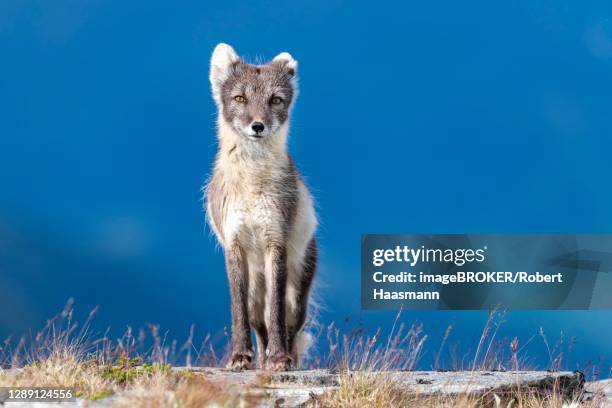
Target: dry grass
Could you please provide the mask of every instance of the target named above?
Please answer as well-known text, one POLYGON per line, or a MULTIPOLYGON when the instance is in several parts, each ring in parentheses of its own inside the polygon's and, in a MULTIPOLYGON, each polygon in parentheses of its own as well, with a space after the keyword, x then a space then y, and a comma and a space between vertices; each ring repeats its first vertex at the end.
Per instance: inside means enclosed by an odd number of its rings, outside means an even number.
POLYGON ((361 408, 414 407, 471 407, 478 407, 480 402, 476 399, 466 396, 452 397, 448 396, 432 397, 424 397, 414 393, 403 390, 401 386, 383 374, 362 373, 343 373, 340 378, 340 389, 336 392, 327 394, 318 399, 312 406, 319 407, 336 408, 343 407, 361 408))
MULTIPOLYGON (((184 365, 223 366, 226 357, 216 353, 209 336, 205 337, 199 348, 194 347, 194 327, 181 346, 175 341, 167 343, 165 334, 154 324, 134 335, 130 328, 118 340, 90 333, 90 323, 95 313, 95 309, 81 327, 73 321, 72 301, 62 312, 48 321, 47 325, 31 339, 20 338, 15 344, 9 339, 0 345, 0 368, 21 368, 17 376, 0 370, 0 386, 43 387, 63 387, 73 389, 78 397, 94 400, 113 396, 113 406, 137 407, 253 406, 258 402, 255 398, 240 396, 221 384, 213 384, 201 376, 188 372, 177 373, 172 370, 169 363, 184 365)), ((326 367, 340 371, 340 387, 338 391, 319 398, 314 406, 329 407, 428 407, 561 408, 567 402, 555 391, 544 396, 522 391, 514 393, 511 399, 497 403, 493 394, 484 397, 464 396, 425 397, 405 390, 384 373, 391 370, 413 370, 417 368, 428 338, 420 324, 404 325, 399 311, 390 332, 384 337, 379 330, 372 335, 360 328, 352 330, 340 329, 333 323, 320 329, 318 337, 327 340, 327 350, 306 362, 308 368, 326 367)), ((533 338, 519 344, 519 339, 498 339, 498 330, 504 320, 503 312, 492 311, 473 353, 459 358, 454 350, 446 350, 453 326, 448 327, 434 355, 434 369, 444 368, 468 370, 515 370, 532 367, 525 351, 533 338), (443 363, 445 352, 452 355, 451 364, 443 363)), ((548 369, 560 370, 572 341, 550 345, 542 329, 539 335, 546 347, 550 363, 548 369)), ((594 404, 580 407, 598 406, 594 404)))
POLYGON ((47 358, 25 366, 21 372, 15 375, 0 371, 0 386, 13 387, 60 387, 74 389, 78 396, 90 399, 96 399, 113 394, 116 388, 112 380, 101 376, 97 367, 82 362, 68 350, 52 354, 47 358))
POLYGON ((184 376, 180 374, 170 375, 163 375, 157 374, 151 377, 137 381, 124 392, 112 406, 130 408, 149 408, 177 407, 192 408, 210 406, 225 406, 230 407, 253 406, 257 401, 254 397, 242 396, 229 391, 226 387, 219 384, 214 384, 199 376, 184 376))
POLYGON ((214 384, 197 375, 174 372, 165 366, 154 365, 132 366, 102 366, 94 361, 82 362, 68 351, 60 355, 53 355, 48 358, 26 366, 17 374, 10 374, 6 371, 0 371, 0 386, 15 387, 55 387, 72 389, 77 397, 90 400, 97 400, 117 395, 111 406, 120 407, 176 407, 193 408, 212 405, 223 406, 251 406, 255 399, 243 397, 229 391, 220 384, 214 384))
POLYGON ((50 319, 42 330, 31 339, 21 338, 14 347, 8 339, 0 347, 0 386, 15 387, 55 387, 72 389, 77 397, 89 400, 97 400, 114 396, 112 406, 139 407, 200 407, 215 404, 219 406, 235 406, 248 405, 252 402, 226 390, 221 384, 213 384, 199 376, 173 372, 167 361, 178 360, 178 355, 182 353, 182 360, 189 364, 192 359, 218 364, 219 360, 205 338, 202 349, 211 353, 193 352, 193 328, 187 341, 179 348, 175 341, 167 345, 157 326, 149 325, 148 344, 142 331, 135 337, 129 328, 120 339, 110 340, 107 335, 95 336, 90 333, 90 323, 96 311, 92 312, 82 326, 74 323, 71 299, 62 312, 50 319))
POLYGON ((579 397, 574 401, 569 401, 558 392, 554 391, 543 395, 529 390, 516 390, 510 397, 487 394, 483 396, 467 395, 439 395, 435 396, 423 395, 406 390, 395 380, 383 372, 373 373, 375 372, 359 371, 361 372, 345 372, 340 375, 340 388, 336 392, 325 394, 312 403, 312 407, 339 408, 376 408, 399 407, 430 408, 482 408, 486 407, 497 408, 593 408, 601 406, 596 402, 579 403, 579 397))
MULTIPOLYGON (((504 408, 533 408, 600 407, 596 402, 579 403, 580 396, 576 396, 576 401, 568 400, 556 389, 543 394, 526 389, 514 389, 510 396, 501 397, 491 394, 482 396, 468 395, 455 395, 423 396, 407 390, 388 373, 393 370, 410 371, 416 368, 428 338, 420 324, 414 324, 407 329, 400 321, 402 311, 400 310, 388 335, 382 338, 380 331, 371 336, 359 330, 342 335, 333 324, 327 327, 327 340, 329 348, 325 363, 340 370, 340 386, 338 390, 318 398, 312 406, 331 408, 349 407, 353 408, 414 407, 425 408, 441 407, 472 408, 481 407, 504 408)), ((505 311, 492 310, 489 314, 474 353, 468 358, 454 358, 451 369, 476 371, 489 370, 515 370, 532 367, 526 354, 526 346, 532 341, 533 337, 521 346, 517 337, 510 339, 498 339, 498 332, 505 319, 505 311)), ((565 352, 572 349, 573 340, 564 348, 563 335, 558 343, 551 347, 542 328, 539 333, 549 355, 549 371, 561 371, 565 352)), ((441 368, 441 355, 453 329, 452 325, 447 328, 434 359, 435 369, 441 368)))

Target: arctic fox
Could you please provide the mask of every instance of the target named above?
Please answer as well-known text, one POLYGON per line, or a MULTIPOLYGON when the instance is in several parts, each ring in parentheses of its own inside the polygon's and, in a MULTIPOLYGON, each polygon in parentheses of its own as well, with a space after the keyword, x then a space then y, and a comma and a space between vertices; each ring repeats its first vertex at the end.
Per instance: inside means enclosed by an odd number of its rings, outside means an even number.
POLYGON ((297 95, 297 62, 289 53, 283 52, 265 65, 250 65, 241 60, 231 46, 219 43, 214 50, 211 61, 210 76, 213 97, 218 109, 218 148, 212 176, 206 188, 207 199, 206 204, 208 221, 224 251, 231 298, 232 331, 230 367, 234 369, 252 369, 254 356, 251 338, 251 326, 255 329, 259 366, 275 370, 286 370, 298 363, 299 345, 302 341, 309 294, 317 263, 317 248, 314 236, 317 221, 311 196, 287 149, 290 112, 297 95))

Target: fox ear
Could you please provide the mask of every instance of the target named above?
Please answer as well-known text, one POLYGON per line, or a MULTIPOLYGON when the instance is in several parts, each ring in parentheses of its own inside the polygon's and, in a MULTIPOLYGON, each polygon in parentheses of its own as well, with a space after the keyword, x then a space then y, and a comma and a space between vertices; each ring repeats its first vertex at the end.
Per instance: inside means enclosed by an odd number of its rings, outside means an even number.
POLYGON ((297 71, 297 66, 298 64, 296 60, 287 52, 283 52, 279 54, 271 61, 278 63, 283 64, 289 71, 292 76, 295 76, 297 71))
POLYGON ((217 103, 220 103, 220 90, 224 81, 228 78, 234 64, 239 61, 239 57, 231 46, 224 43, 220 43, 215 48, 211 57, 210 76, 210 80, 212 88, 213 97, 217 103))

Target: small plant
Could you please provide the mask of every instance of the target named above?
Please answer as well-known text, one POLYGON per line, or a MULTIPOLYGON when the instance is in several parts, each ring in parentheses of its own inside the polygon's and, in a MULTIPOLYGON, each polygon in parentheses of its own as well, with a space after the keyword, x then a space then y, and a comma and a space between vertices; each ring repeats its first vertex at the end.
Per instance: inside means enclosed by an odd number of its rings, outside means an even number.
POLYGON ((134 357, 130 358, 123 355, 113 364, 108 366, 103 366, 99 368, 99 375, 103 378, 110 380, 119 385, 126 385, 138 378, 143 377, 149 377, 156 374, 165 375, 169 375, 171 372, 171 366, 167 364, 152 363, 152 364, 143 363, 141 357, 134 357))

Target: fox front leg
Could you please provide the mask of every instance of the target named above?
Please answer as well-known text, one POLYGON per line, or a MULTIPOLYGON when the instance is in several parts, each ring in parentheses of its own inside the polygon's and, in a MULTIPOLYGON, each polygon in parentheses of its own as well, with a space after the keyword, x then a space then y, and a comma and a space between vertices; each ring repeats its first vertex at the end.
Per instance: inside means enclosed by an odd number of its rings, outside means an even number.
POLYGON ((250 332, 247 301, 248 291, 248 273, 244 254, 240 247, 234 245, 226 251, 226 267, 230 289, 232 326, 231 335, 231 358, 229 362, 229 368, 240 370, 250 369, 253 368, 253 350, 250 332))
POLYGON ((287 260, 287 252, 286 247, 279 245, 272 245, 267 249, 265 266, 265 270, 267 281, 267 297, 266 301, 268 310, 267 322, 268 334, 268 356, 267 363, 269 369, 281 371, 288 370, 291 365, 291 359, 287 351, 287 334, 285 317, 286 311, 287 260))

